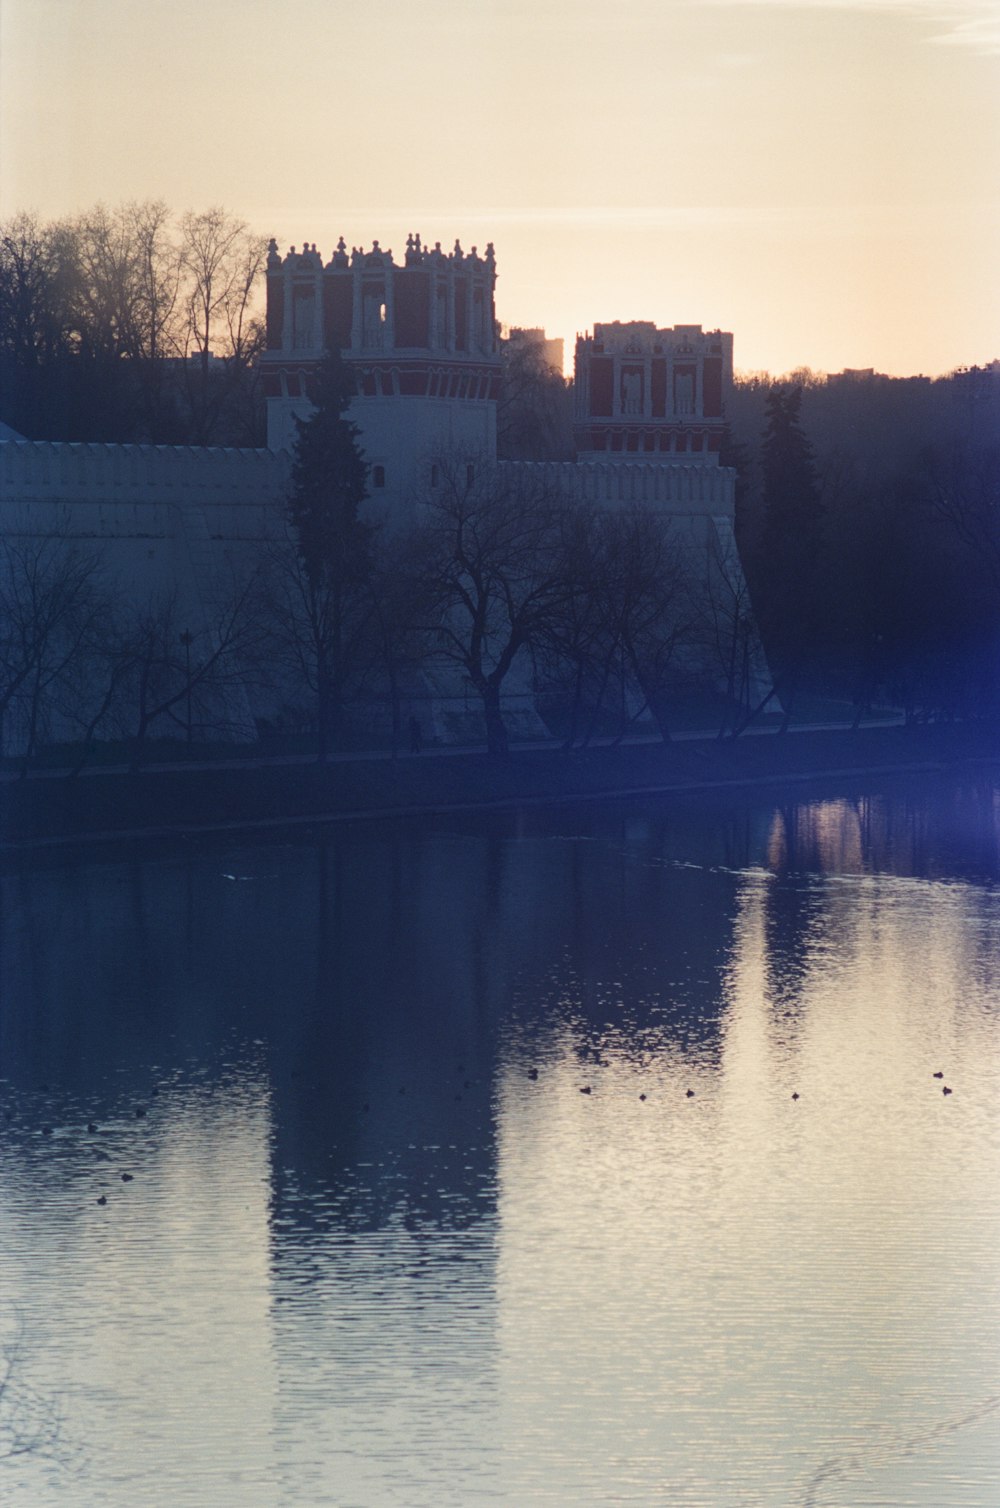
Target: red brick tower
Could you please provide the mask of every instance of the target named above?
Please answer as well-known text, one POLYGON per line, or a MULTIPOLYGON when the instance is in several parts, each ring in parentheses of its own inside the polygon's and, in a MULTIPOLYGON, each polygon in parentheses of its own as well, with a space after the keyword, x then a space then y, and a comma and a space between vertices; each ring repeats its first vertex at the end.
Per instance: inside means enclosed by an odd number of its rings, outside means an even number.
POLYGON ((457 242, 451 253, 423 246, 419 236, 409 236, 402 266, 375 241, 370 251, 347 249, 343 238, 325 266, 314 244, 281 257, 272 239, 267 264, 267 348, 260 362, 268 408, 268 444, 271 449, 289 448, 295 441, 294 416, 307 414, 306 381, 327 348, 337 346, 358 372, 359 390, 351 414, 360 427, 375 483, 398 495, 420 483, 434 454, 457 449, 470 456, 495 457, 495 417, 500 371, 494 304, 496 268, 492 243, 481 257, 475 247, 466 255, 457 242))
POLYGON ((575 432, 580 458, 664 460, 683 457, 686 463, 700 461, 717 464, 725 423, 725 397, 732 380, 732 335, 718 331, 703 332, 700 325, 682 325, 660 330, 651 322, 613 323, 595 324, 593 334, 577 337, 575 360, 575 432))

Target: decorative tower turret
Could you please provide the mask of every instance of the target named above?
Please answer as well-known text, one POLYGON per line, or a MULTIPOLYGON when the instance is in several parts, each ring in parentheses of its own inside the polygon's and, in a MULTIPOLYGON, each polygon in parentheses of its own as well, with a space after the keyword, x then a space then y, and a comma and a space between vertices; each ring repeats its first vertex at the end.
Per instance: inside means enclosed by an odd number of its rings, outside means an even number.
POLYGON ((575 360, 575 432, 580 459, 684 459, 685 463, 701 461, 717 464, 725 425, 725 398, 733 377, 733 337, 720 331, 703 332, 700 325, 682 325, 660 330, 651 322, 595 324, 593 334, 577 337, 575 360))
POLYGON ((419 235, 410 235, 402 266, 376 240, 370 250, 348 249, 342 237, 326 266, 313 244, 281 257, 272 239, 267 262, 267 346, 260 363, 268 409, 268 445, 273 451, 292 447, 296 437, 294 417, 308 414, 307 381, 327 348, 337 347, 358 373, 358 395, 351 408, 370 467, 373 499, 399 500, 430 484, 435 457, 448 452, 493 460, 496 452, 496 410, 500 373, 494 304, 496 268, 492 243, 481 257, 475 247, 466 254, 457 242, 451 253, 423 246, 419 235))

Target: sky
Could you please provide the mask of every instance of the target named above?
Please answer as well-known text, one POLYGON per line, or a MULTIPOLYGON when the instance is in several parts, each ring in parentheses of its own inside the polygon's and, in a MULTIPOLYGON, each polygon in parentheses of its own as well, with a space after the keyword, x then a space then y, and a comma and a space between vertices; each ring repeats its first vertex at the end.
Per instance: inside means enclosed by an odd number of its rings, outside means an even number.
POLYGON ((0 0, 0 220, 29 209, 48 219, 130 199, 162 199, 178 212, 221 204, 286 248, 309 240, 327 257, 341 234, 350 246, 378 241, 401 255, 409 231, 429 242, 497 247, 497 317, 565 338, 569 366, 575 334, 603 321, 641 319, 732 330, 739 370, 872 368, 897 375, 934 374, 1000 357, 1000 0, 350 0, 0 0))

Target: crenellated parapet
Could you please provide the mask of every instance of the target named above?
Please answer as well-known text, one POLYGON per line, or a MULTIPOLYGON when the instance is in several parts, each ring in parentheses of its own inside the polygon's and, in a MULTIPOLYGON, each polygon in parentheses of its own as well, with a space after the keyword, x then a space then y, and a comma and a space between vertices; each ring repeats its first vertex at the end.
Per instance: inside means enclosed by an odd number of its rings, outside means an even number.
POLYGON ((501 473, 512 477, 531 478, 539 490, 597 508, 633 506, 662 511, 674 517, 732 518, 734 503, 735 473, 731 468, 715 465, 707 466, 695 460, 670 464, 627 457, 621 460, 582 459, 575 462, 500 462, 501 473))
POLYGON ((200 502, 215 498, 252 503, 270 502, 287 480, 287 461, 263 449, 32 441, 0 443, 0 496, 69 502, 105 494, 108 499, 142 503, 153 497, 179 498, 195 495, 200 502))
POLYGON ((66 531, 73 536, 93 538, 169 538, 178 531, 177 516, 195 515, 211 537, 229 540, 271 538, 280 527, 289 474, 287 456, 259 449, 17 441, 0 444, 0 518, 8 532, 48 533, 66 531))
POLYGON ((699 324, 660 329, 650 322, 595 324, 593 333, 577 337, 575 360, 575 428, 579 453, 626 459, 683 457, 689 461, 717 463, 725 427, 725 401, 733 379, 733 335, 719 330, 704 332, 699 324))
MULTIPOLYGON (((443 413, 446 404, 452 416, 464 408, 465 421, 477 425, 476 449, 494 446, 495 418, 489 418, 499 395, 501 366, 495 314, 496 261, 492 242, 481 255, 476 246, 465 252, 457 240, 450 252, 424 243, 419 234, 410 234, 400 263, 375 240, 370 248, 349 247, 342 237, 325 263, 313 242, 281 255, 272 239, 267 260, 267 336, 260 364, 264 394, 268 401, 268 444, 273 448, 288 448, 295 443, 294 421, 309 411, 310 380, 327 349, 338 349, 353 367, 358 387, 352 416, 362 426, 372 463, 399 476, 398 455, 389 454, 378 427, 389 423, 384 400, 405 400, 405 424, 436 446, 446 442, 454 420, 443 413), (413 400, 423 400, 424 416, 417 418, 413 400), (473 422, 472 409, 483 411, 473 422)), ((396 401, 387 406, 395 415, 396 401)))
POLYGON ((370 249, 351 247, 350 252, 342 237, 325 265, 314 243, 291 248, 283 258, 272 239, 267 260, 267 347, 262 362, 269 397, 298 395, 280 387, 280 374, 318 359, 326 349, 335 347, 356 363, 380 365, 390 358, 412 362, 431 357, 492 365, 498 358, 494 300, 496 265, 492 243, 481 256, 475 246, 466 254, 457 241, 451 252, 423 244, 419 235, 409 235, 401 265, 376 240, 370 249))

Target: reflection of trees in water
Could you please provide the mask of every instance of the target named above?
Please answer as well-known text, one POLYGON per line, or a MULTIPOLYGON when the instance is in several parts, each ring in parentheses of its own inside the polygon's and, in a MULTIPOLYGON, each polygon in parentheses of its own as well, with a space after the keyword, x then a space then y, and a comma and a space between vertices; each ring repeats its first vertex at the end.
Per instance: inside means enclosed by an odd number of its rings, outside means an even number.
POLYGON ((691 811, 656 815, 630 810, 589 822, 590 833, 577 841, 570 830, 535 850, 531 862, 545 865, 545 951, 535 970, 523 970, 515 1001, 516 1019, 510 1050, 520 1057, 559 1055, 569 1023, 581 1065, 608 1054, 640 1061, 667 1052, 692 1053, 703 1062, 717 1052, 721 986, 731 927, 734 858, 745 863, 747 833, 738 822, 722 822, 707 845, 696 840, 700 817, 691 811))
POLYGON ((908 874, 999 874, 997 796, 991 782, 903 782, 880 795, 781 805, 697 801, 456 818, 382 828, 358 826, 298 844, 218 843, 109 851, 93 860, 28 862, 0 879, 2 914, 0 1050, 11 1083, 29 1090, 46 1081, 96 1102, 126 1086, 133 1094, 199 1063, 217 1077, 242 1043, 260 1041, 274 1086, 274 1199, 297 1220, 319 1219, 319 1207, 370 1228, 395 1217, 442 1225, 479 1219, 493 1179, 492 1087, 497 1076, 501 1024, 511 1022, 526 1060, 570 1022, 581 1063, 596 1053, 717 1055, 739 871, 769 861, 778 873, 765 898, 766 954, 775 999, 792 998, 817 925, 805 874, 886 870, 908 874), (373 1164, 363 1184, 353 1175, 359 1161, 373 1164), (286 1187, 284 1168, 295 1169, 296 1187, 286 1187))
POLYGON ((72 1451, 64 1435, 58 1408, 54 1401, 39 1391, 31 1382, 31 1355, 23 1316, 17 1315, 11 1333, 0 1338, 0 1490, 8 1472, 15 1471, 19 1459, 27 1456, 42 1457, 61 1467, 69 1467, 74 1461, 76 1452, 72 1451))
POLYGON ((275 1056, 275 1202, 299 1224, 373 1230, 398 1217, 408 1227, 464 1228, 492 1207, 493 1166, 491 1096, 494 1023, 505 1002, 521 907, 510 888, 502 848, 489 838, 481 843, 456 835, 431 844, 415 830, 359 845, 339 835, 325 846, 318 860, 326 877, 319 929, 321 948, 315 1003, 287 1025, 275 1056), (294 1187, 282 1177, 285 1167, 295 1168, 294 1187))

